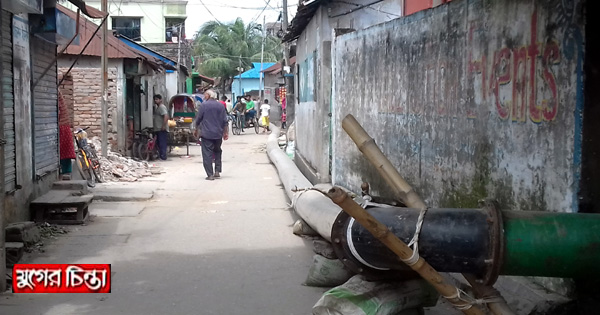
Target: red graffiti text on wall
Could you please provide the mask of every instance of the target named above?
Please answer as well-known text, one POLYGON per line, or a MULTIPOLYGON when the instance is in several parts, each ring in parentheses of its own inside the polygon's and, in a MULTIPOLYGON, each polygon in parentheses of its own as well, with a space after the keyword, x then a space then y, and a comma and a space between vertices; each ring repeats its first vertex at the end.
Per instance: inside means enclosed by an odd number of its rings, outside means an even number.
MULTIPOLYGON (((487 62, 485 54, 478 60, 474 60, 471 51, 469 55, 468 68, 469 75, 480 74, 482 79, 481 90, 484 100, 489 94, 493 99, 495 108, 500 118, 505 120, 510 119, 515 122, 525 122, 528 116, 532 122, 537 123, 554 120, 557 116, 559 103, 556 79, 551 67, 560 62, 560 50, 557 42, 550 39, 543 43, 538 42, 537 35, 537 11, 533 11, 531 22, 530 38, 528 46, 523 46, 511 49, 506 47, 494 52, 489 77, 489 86, 486 81, 486 68, 487 62), (538 96, 538 82, 541 78, 543 87, 541 91, 548 91, 538 96), (512 83, 512 93, 502 93, 510 88, 512 83)), ((469 30, 469 42, 472 42, 475 27, 473 23, 469 30)), ((472 109, 467 113, 469 117, 473 117, 472 109)))

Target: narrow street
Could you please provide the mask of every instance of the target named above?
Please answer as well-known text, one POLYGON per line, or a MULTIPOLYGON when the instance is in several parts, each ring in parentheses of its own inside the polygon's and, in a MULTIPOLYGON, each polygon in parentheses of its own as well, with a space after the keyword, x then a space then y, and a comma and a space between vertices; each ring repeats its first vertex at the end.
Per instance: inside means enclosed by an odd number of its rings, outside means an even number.
MULTIPOLYGON (((168 161, 158 163, 166 172, 140 182, 105 184, 105 188, 123 191, 154 191, 154 197, 150 201, 131 203, 94 202, 91 212, 93 216, 86 226, 70 226, 71 232, 47 243, 44 252, 28 254, 22 263, 112 263, 112 294, 78 294, 14 295, 1 297, 0 304, 3 314, 260 314, 309 314, 312 306, 325 290, 303 286, 313 253, 311 242, 291 234, 295 214, 290 210, 276 171, 264 151, 267 136, 248 131, 240 136, 232 136, 224 145, 222 179, 207 182, 202 166, 199 145, 190 147, 191 157, 171 156, 168 161)), ((185 148, 181 148, 175 154, 185 154, 185 148)))

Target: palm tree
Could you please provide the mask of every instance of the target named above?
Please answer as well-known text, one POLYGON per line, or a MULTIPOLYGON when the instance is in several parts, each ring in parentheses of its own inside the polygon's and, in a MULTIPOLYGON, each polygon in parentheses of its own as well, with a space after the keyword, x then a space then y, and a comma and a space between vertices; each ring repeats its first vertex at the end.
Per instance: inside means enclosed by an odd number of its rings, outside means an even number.
MULTIPOLYGON (((254 23, 246 24, 239 18, 235 21, 227 24, 223 24, 216 21, 211 21, 204 24, 197 33, 195 37, 195 55, 200 57, 201 62, 198 68, 204 75, 221 78, 219 89, 224 91, 226 86, 230 86, 233 77, 239 74, 238 67, 242 67, 244 71, 250 69, 253 62, 261 62, 262 25, 254 23)), ((278 38, 268 35, 265 39, 265 46, 263 60, 265 62, 275 62, 280 59, 282 54, 281 47, 281 42, 278 38)))

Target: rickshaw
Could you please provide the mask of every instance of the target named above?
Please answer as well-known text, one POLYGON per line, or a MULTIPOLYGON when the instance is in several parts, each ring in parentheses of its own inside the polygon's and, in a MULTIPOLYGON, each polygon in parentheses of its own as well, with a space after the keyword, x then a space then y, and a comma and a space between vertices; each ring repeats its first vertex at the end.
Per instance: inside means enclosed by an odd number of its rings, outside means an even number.
POLYGON ((171 151, 174 146, 180 146, 185 145, 187 150, 187 155, 189 155, 189 143, 192 138, 193 140, 193 132, 194 128, 193 123, 195 117, 200 103, 197 99, 196 95, 183 93, 172 96, 169 101, 168 106, 171 119, 169 122, 169 146, 171 151))

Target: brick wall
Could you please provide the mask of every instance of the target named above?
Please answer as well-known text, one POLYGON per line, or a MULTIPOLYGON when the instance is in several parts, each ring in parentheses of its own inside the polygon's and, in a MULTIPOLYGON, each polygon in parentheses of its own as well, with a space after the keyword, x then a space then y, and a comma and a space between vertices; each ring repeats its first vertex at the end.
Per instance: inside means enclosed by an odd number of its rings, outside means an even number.
POLYGON ((59 88, 62 95, 66 106, 70 115, 70 121, 73 122, 74 120, 74 113, 73 90, 73 79, 71 74, 67 75, 67 77, 63 80, 63 74, 62 71, 59 75, 59 83, 62 79, 63 81, 59 88))
POLYGON ((182 42, 180 46, 178 43, 149 43, 143 44, 147 47, 172 60, 177 62, 179 55, 180 50, 181 64, 187 67, 191 72, 191 60, 192 50, 190 45, 184 42, 182 42))
MULTIPOLYGON (((74 127, 90 127, 87 131, 89 138, 96 137, 101 137, 101 69, 97 68, 73 68, 70 74, 72 78, 72 98, 74 122, 74 127)), ((116 148, 117 144, 117 137, 116 128, 113 128, 112 121, 116 113, 117 105, 116 81, 117 73, 117 69, 109 69, 108 76, 108 139, 112 148, 116 148)), ((61 68, 60 72, 65 73, 67 68, 61 68)), ((65 88, 65 92, 68 92, 68 88, 65 88)))

